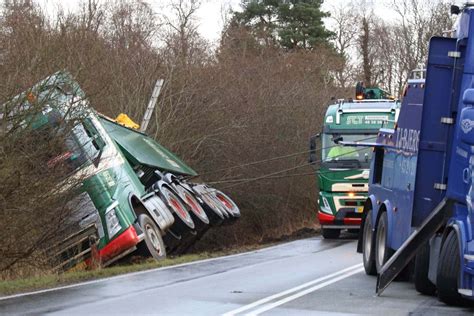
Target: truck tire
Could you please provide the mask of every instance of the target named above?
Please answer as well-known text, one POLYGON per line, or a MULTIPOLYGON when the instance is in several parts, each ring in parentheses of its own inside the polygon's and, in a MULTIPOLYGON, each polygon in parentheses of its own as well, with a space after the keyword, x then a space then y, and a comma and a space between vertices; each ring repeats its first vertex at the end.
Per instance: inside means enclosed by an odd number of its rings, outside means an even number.
POLYGON ((210 221, 210 226, 217 226, 222 224, 226 218, 222 211, 220 206, 217 202, 212 196, 212 194, 206 186, 197 184, 191 187, 193 192, 195 193, 198 198, 208 217, 210 221))
POLYGON ((147 255, 151 255, 154 259, 159 260, 166 258, 166 247, 163 241, 160 230, 149 216, 145 214, 140 214, 138 218, 138 222, 144 233, 144 238, 143 242, 139 246, 139 251, 143 254, 147 255))
POLYGON ((430 250, 429 243, 425 243, 425 244, 421 246, 415 257, 414 276, 414 282, 416 290, 422 294, 427 295, 434 295, 436 292, 436 287, 428 278, 430 250))
POLYGON ((364 269, 367 275, 376 275, 377 273, 374 256, 374 239, 372 227, 372 210, 369 210, 366 214, 362 239, 363 249, 362 247, 364 269))
MULTIPOLYGON (((184 187, 178 184, 176 187, 176 189, 178 193, 181 198, 189 207, 191 211, 200 222, 206 225, 210 224, 209 223, 209 219, 204 210, 194 195, 194 194, 189 191, 184 187)), ((195 224, 197 224, 196 221, 195 224)))
POLYGON ((240 215, 240 210, 234 201, 228 196, 222 192, 218 190, 214 190, 214 194, 217 200, 221 203, 228 213, 230 213, 233 219, 237 219, 240 218, 241 214, 240 215))
MULTIPOLYGON (((176 215, 175 219, 185 225, 178 225, 181 226, 185 226, 186 228, 180 228, 179 233, 182 233, 182 230, 193 230, 195 227, 195 225, 184 202, 182 201, 180 197, 167 187, 164 186, 160 188, 160 195, 163 201, 172 211, 176 215)), ((178 226, 176 220, 174 226, 178 226)))
POLYGON ((388 246, 388 220, 387 213, 383 212, 380 217, 376 228, 375 249, 375 264, 377 273, 381 273, 380 272, 383 266, 389 259, 393 255, 394 251, 388 246))
POLYGON ((322 228, 322 235, 324 238, 325 239, 338 239, 340 235, 340 229, 334 229, 322 228))
POLYGON ((464 305, 468 302, 458 293, 458 278, 460 270, 460 257, 457 236, 453 229, 448 235, 441 249, 437 273, 437 280, 438 296, 439 300, 449 305, 464 305))

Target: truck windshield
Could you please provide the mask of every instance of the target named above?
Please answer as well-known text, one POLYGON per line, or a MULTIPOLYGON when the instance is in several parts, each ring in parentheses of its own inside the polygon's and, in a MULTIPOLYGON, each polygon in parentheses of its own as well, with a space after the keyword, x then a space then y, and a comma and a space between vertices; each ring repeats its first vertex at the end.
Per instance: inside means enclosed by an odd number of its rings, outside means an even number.
POLYGON ((347 142, 353 142, 357 141, 364 142, 372 142, 376 140, 377 134, 330 134, 324 133, 322 136, 322 162, 332 164, 336 167, 368 167, 372 156, 372 147, 355 147, 338 145, 336 142, 342 141, 347 142))
POLYGON ((52 167, 59 163, 65 162, 69 170, 73 171, 88 162, 92 162, 99 154, 102 146, 98 140, 97 136, 92 133, 86 123, 85 121, 84 123, 80 123, 73 127, 71 131, 65 136, 63 148, 60 154, 53 157, 47 163, 49 167, 52 167))
POLYGON ((70 135, 66 140, 66 146, 74 153, 69 160, 71 165, 75 168, 79 167, 87 161, 95 159, 99 153, 100 148, 95 141, 93 136, 84 124, 77 124, 73 129, 73 135, 70 135))

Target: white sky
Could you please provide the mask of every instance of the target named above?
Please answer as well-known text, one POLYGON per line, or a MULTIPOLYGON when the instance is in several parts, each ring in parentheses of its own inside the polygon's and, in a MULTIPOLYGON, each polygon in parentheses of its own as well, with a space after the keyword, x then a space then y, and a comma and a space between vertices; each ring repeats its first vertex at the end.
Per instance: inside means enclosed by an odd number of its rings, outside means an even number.
MULTIPOLYGON (((239 10, 241 0, 201 0, 201 5, 197 15, 198 31, 206 38, 212 42, 216 42, 219 38, 225 19, 222 12, 227 12, 230 10, 239 10)), ((45 12, 49 15, 54 15, 59 5, 63 7, 67 11, 76 11, 81 0, 36 0, 42 7, 45 12)), ((171 0, 144 0, 150 3, 153 9, 158 13, 160 13, 167 10, 167 6, 171 3, 171 0)), ((106 3, 108 0, 101 0, 106 3)))
MULTIPOLYGON (((241 0, 201 0, 201 5, 200 9, 197 13, 197 17, 198 29, 202 36, 214 43, 218 41, 225 19, 222 12, 227 12, 231 9, 235 10, 239 10, 241 0)), ((60 4, 67 10, 76 10, 80 0, 36 0, 40 2, 44 10, 50 14, 54 14, 55 8, 60 4)), ((394 0, 365 0, 365 4, 372 6, 377 15, 385 19, 390 19, 394 17, 393 13, 390 9, 388 4, 394 0)), ((156 12, 163 12, 172 0, 145 0, 150 3, 156 12)), ((335 6, 338 7, 342 5, 347 4, 350 0, 325 0, 323 6, 324 11, 331 11, 331 8, 335 6)), ((330 26, 330 21, 326 21, 329 28, 330 26)), ((461 0, 453 1, 454 2, 461 2, 461 0)), ((359 2, 362 0, 354 0, 359 2)), ((102 0, 106 2, 108 0, 102 0)))

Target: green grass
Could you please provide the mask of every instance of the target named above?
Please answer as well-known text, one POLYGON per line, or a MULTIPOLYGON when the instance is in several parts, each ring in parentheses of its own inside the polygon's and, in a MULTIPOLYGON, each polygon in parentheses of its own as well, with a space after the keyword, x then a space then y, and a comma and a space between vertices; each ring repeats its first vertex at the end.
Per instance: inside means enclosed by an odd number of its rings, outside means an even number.
MULTIPOLYGON (((4 296, 19 293, 49 288, 81 282, 90 280, 94 280, 134 272, 148 270, 163 267, 176 265, 206 259, 212 258, 259 249, 263 246, 253 246, 249 247, 211 253, 188 254, 173 258, 168 258, 158 261, 151 259, 143 259, 138 263, 134 263, 117 265, 105 268, 100 268, 93 270, 83 270, 71 271, 59 274, 45 274, 33 277, 22 279, 5 280, 0 283, 0 295, 4 296)), ((272 246, 266 243, 265 247, 272 246)))

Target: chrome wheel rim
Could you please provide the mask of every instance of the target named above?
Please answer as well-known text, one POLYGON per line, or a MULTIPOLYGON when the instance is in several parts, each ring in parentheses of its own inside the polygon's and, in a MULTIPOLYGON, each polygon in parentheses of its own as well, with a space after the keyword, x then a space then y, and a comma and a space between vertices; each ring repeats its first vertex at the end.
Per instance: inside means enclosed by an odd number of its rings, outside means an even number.
POLYGON ((161 254, 161 245, 154 229, 150 224, 146 224, 145 227, 146 232, 153 247, 157 252, 161 254))

